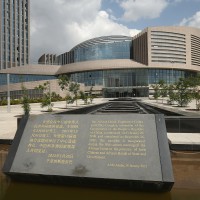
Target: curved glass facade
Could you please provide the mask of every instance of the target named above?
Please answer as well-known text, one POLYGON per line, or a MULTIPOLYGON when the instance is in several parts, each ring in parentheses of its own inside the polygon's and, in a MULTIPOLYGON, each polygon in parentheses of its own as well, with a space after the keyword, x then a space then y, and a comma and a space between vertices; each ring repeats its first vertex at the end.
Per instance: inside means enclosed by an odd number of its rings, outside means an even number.
POLYGON ((112 35, 114 36, 105 36, 91 39, 81 43, 76 46, 68 52, 67 52, 56 57, 55 62, 62 65, 79 62, 86 61, 98 60, 115 59, 132 59, 133 55, 132 47, 133 43, 132 37, 116 35, 112 35))
POLYGON ((179 80, 179 78, 182 78, 191 76, 195 76, 197 74, 194 72, 186 71, 182 70, 164 69, 123 69, 119 70, 115 70, 93 71, 83 72, 71 74, 71 80, 77 82, 85 84, 85 86, 103 86, 104 88, 115 87, 119 88, 122 87, 135 87, 146 86, 148 87, 149 85, 158 83, 160 80, 164 80, 166 84, 170 84, 175 82, 179 80))
POLYGON ((96 44, 88 47, 79 47, 74 50, 74 62, 79 62, 84 61, 95 60, 114 59, 130 59, 131 57, 131 53, 132 41, 124 41, 120 42, 116 42, 100 44, 96 44))
POLYGON ((194 76, 197 74, 194 72, 186 71, 182 70, 164 69, 122 69, 118 70, 114 70, 94 71, 83 72, 71 74, 71 80, 77 82, 85 84, 85 86, 102 86, 102 95, 107 98, 124 97, 145 97, 149 96, 149 85, 158 83, 160 80, 164 80, 168 84, 174 83, 181 78, 192 76, 194 76))
POLYGON ((85 84, 85 86, 102 86, 103 84, 103 71, 90 71, 86 72, 83 72, 71 74, 71 79, 72 81, 85 84))

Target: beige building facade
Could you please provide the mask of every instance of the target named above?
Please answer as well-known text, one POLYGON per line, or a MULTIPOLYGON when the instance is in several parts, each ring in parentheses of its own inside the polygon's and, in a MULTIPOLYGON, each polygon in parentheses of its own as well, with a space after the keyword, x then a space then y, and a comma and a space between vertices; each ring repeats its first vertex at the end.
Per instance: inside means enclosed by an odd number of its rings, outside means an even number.
MULTIPOLYGON (((151 92, 151 85, 159 82, 159 80, 163 80, 168 84, 174 83, 181 78, 192 76, 197 76, 200 72, 200 29, 189 27, 183 27, 175 26, 173 27, 149 27, 144 30, 133 38, 125 36, 108 36, 91 39, 77 45, 70 51, 57 56, 50 54, 45 54, 38 60, 39 64, 35 65, 23 66, 15 68, 5 69, 0 71, 0 76, 4 77, 4 83, 0 83, 0 94, 5 90, 5 74, 10 74, 11 78, 16 79, 12 83, 19 86, 14 90, 20 90, 19 85, 19 76, 24 76, 28 85, 31 85, 30 82, 37 84, 37 81, 45 81, 41 79, 55 81, 59 75, 68 74, 72 81, 83 84, 86 92, 93 88, 94 94, 106 97, 147 97, 151 92), (40 65, 44 61, 46 62, 40 65)), ((59 93, 59 90, 55 85, 55 91, 59 93)))

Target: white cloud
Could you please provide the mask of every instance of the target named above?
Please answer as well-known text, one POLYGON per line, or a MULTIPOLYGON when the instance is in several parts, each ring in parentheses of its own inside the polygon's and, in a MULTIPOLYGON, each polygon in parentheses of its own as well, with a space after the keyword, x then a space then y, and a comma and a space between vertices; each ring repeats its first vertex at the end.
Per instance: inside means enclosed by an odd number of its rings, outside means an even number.
POLYGON ((81 24, 79 24, 76 22, 69 24, 66 26, 66 30, 70 30, 71 35, 77 34, 80 37, 76 39, 80 42, 90 38, 97 37, 105 35, 118 35, 116 34, 132 36, 140 32, 139 30, 131 30, 129 29, 125 26, 121 24, 116 23, 109 18, 109 14, 107 12, 103 11, 99 11, 95 19, 91 22, 85 22, 81 24))
POLYGON ((119 3, 122 8, 123 8, 124 12, 123 19, 129 21, 136 21, 142 18, 151 18, 151 19, 159 17, 163 10, 168 6, 169 2, 169 0, 123 0, 119 3))
POLYGON ((174 0, 175 3, 179 3, 183 1, 184 0, 174 0))
POLYGON ((179 25, 184 26, 190 26, 198 28, 200 28, 200 11, 199 11, 197 12, 196 13, 196 14, 189 18, 184 18, 179 25))
POLYGON ((95 37, 106 35, 115 35, 119 34, 126 35, 134 35, 140 32, 137 30, 130 30, 125 26, 118 23, 114 20, 112 15, 105 11, 101 11, 101 0, 78 0, 80 1, 72 0, 35 0, 31 2, 31 53, 32 61, 36 61, 43 53, 54 53, 59 54, 68 51, 73 47, 79 43, 85 40, 95 37))

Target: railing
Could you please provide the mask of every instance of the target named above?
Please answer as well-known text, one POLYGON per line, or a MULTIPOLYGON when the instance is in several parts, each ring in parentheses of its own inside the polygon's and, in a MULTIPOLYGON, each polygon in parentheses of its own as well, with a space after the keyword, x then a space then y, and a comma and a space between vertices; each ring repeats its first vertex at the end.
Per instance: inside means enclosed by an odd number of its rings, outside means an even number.
POLYGON ((177 116, 173 116, 175 117, 169 116, 170 117, 165 116, 165 120, 166 124, 167 132, 176 133, 200 133, 200 117, 191 117, 177 116))

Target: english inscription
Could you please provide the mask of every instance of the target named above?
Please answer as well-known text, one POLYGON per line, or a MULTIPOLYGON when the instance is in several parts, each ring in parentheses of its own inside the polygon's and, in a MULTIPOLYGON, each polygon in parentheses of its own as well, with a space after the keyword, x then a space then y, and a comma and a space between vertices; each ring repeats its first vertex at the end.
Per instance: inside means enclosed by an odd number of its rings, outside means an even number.
POLYGON ((116 158, 117 161, 119 156, 124 156, 128 157, 133 160, 135 156, 146 156, 146 142, 144 132, 144 122, 139 120, 99 120, 92 120, 90 128, 90 132, 88 145, 87 158, 90 159, 107 159, 107 167, 116 167, 147 168, 147 163, 135 164, 125 163, 110 162, 108 157, 116 158))

